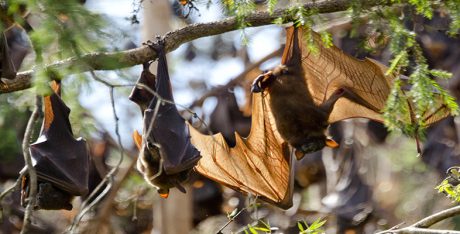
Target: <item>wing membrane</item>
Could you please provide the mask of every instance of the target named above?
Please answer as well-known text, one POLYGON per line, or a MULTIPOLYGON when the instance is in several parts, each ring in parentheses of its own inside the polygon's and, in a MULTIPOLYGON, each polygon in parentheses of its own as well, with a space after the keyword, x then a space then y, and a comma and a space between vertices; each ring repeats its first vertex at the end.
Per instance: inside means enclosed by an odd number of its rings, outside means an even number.
POLYGON ((225 185, 237 190, 259 196, 263 199, 283 208, 289 208, 292 204, 291 197, 292 191, 291 158, 288 146, 281 137, 277 131, 268 103, 269 96, 265 93, 253 94, 253 114, 251 132, 247 138, 243 138, 236 134, 236 144, 234 148, 229 147, 220 133, 212 136, 202 134, 190 126, 191 141, 199 150, 203 158, 198 163, 196 168, 198 172, 225 185))

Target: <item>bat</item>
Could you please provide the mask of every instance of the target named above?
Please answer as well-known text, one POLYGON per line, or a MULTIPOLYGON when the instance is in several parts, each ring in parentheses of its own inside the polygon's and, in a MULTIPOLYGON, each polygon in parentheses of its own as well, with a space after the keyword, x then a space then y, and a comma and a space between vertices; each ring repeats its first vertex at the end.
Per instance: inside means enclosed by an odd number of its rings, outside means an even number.
MULTIPOLYGON (((82 138, 74 139, 71 127, 68 116, 69 116, 70 110, 60 98, 60 86, 57 82, 53 81, 53 94, 44 97, 44 118, 40 134, 37 140, 30 145, 30 153, 33 160, 33 165, 37 173, 38 181, 38 191, 35 209, 72 209, 71 201, 74 196, 81 196, 88 193, 88 180, 89 156, 86 145, 86 141, 82 138)), ((24 176, 22 182, 22 205, 26 204, 25 200, 28 196, 29 188, 28 177, 24 176)))
POLYGON ((173 98, 165 52, 163 42, 160 40, 158 45, 150 45, 157 53, 159 58, 157 72, 157 78, 148 71, 149 64, 144 64, 144 69, 139 79, 130 96, 130 100, 138 104, 143 114, 143 121, 144 123, 142 137, 136 130, 133 136, 136 144, 140 151, 137 163, 137 168, 144 176, 147 182, 156 187, 159 194, 162 198, 167 198, 169 193, 169 188, 175 187, 185 193, 185 189, 180 185, 188 178, 189 173, 201 157, 197 149, 191 144, 189 132, 184 120, 180 115, 176 107, 173 103, 173 98), (152 92, 156 92, 157 96, 152 92))
MULTIPOLYGON (((331 123, 350 118, 363 117, 382 122, 381 112, 390 93, 394 77, 385 75, 387 67, 371 59, 359 60, 346 54, 335 46, 325 49, 318 34, 312 33, 317 52, 309 51, 305 41, 302 37, 302 29, 291 26, 287 30, 286 43, 280 65, 256 78, 251 88, 252 93, 252 118, 250 134, 246 139, 236 134, 236 145, 230 148, 220 133, 212 136, 202 134, 190 126, 192 142, 201 153, 202 157, 196 168, 198 172, 211 179, 241 192, 255 195, 281 208, 289 208, 292 204, 293 169, 291 171, 293 158, 290 153, 290 146, 294 147, 295 156, 300 160, 306 153, 318 151, 326 146, 336 148, 340 146, 325 133, 331 123)), ((441 106, 434 112, 425 114, 425 122, 429 124, 437 121, 448 115, 445 107, 441 106)))
MULTIPOLYGON (((254 82, 252 88, 253 92, 261 92, 265 90, 271 95, 270 104, 274 115, 277 128, 283 138, 296 149, 296 156, 301 159, 305 153, 314 152, 321 149, 325 146, 338 147, 337 143, 325 135, 325 131, 330 124, 344 119, 361 117, 383 122, 383 118, 381 114, 391 90, 391 85, 395 77, 390 75, 385 75, 387 67, 372 59, 359 60, 346 54, 335 46, 328 48, 324 47, 318 34, 313 33, 315 44, 318 48, 318 53, 307 50, 307 41, 302 38, 302 29, 293 26, 287 29, 287 41, 280 66, 257 77, 254 82)), ((440 106, 434 111, 424 115, 425 123, 430 124, 450 115, 445 105, 435 103, 440 106)), ((413 110, 412 104, 408 102, 408 109, 413 110)))
POLYGON ((14 16, 10 14, 4 6, 0 6, 0 28, 3 29, 0 35, 0 78, 13 79, 16 77, 16 74, 20 67, 22 63, 24 58, 31 50, 31 46, 28 40, 24 40, 22 34, 26 31, 31 29, 29 24, 27 22, 25 11, 23 4, 19 4, 19 13, 21 13, 21 18, 24 18, 23 26, 22 26, 14 21, 14 16))
POLYGON ((5 34, 5 32, 2 32, 0 36, 0 58, 1 56, 0 65, 0 78, 12 79, 15 78, 16 74, 16 69, 13 63, 13 61, 11 57, 11 52, 8 45, 7 38, 5 34))

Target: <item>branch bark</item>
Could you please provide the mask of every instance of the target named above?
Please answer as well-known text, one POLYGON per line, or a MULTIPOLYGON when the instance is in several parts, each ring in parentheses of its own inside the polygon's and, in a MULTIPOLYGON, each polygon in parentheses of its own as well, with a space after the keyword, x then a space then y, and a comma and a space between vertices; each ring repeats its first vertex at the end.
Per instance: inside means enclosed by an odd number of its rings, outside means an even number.
MULTIPOLYGON (((146 45, 134 49, 109 53, 101 52, 86 54, 80 57, 73 57, 48 65, 43 69, 60 69, 69 67, 76 68, 81 72, 92 70, 114 70, 129 67, 149 61, 157 58, 157 54, 146 45)), ((203 37, 211 36, 220 34, 238 29, 238 23, 235 17, 230 17, 219 21, 204 23, 193 24, 177 30, 168 33, 163 36, 165 43, 165 48, 167 52, 173 51, 183 44, 190 41, 203 37)), ((245 20, 251 27, 255 27, 272 24, 274 20, 280 17, 286 17, 287 22, 294 19, 288 17, 289 8, 283 8, 275 11, 271 14, 265 11, 255 12, 247 16, 245 20)), ((31 87, 33 75, 36 70, 30 70, 18 73, 15 79, 11 80, 4 80, 0 84, 0 93, 8 93, 26 89, 31 87)), ((351 6, 351 1, 347 0, 327 0, 329 1, 313 2, 302 5, 306 9, 313 9, 317 10, 319 14, 337 12, 346 10, 351 6)), ((388 0, 369 0, 367 1, 361 0, 363 7, 370 8, 370 7, 391 5, 393 3, 388 0)))
POLYGON ((455 233, 460 234, 460 231, 443 230, 427 229, 431 226, 437 223, 446 219, 460 214, 460 206, 457 206, 444 210, 429 216, 407 227, 401 228, 394 228, 380 232, 377 234, 396 233, 414 234, 417 233, 441 233, 445 234, 450 233, 455 233))

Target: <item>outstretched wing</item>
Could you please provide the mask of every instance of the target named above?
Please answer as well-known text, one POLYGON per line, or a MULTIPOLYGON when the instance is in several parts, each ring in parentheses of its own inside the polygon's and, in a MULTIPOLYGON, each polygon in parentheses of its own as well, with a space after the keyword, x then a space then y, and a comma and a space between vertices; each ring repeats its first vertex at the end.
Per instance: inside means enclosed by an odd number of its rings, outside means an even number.
MULTIPOLYGON (((301 60, 307 86, 315 104, 319 106, 329 99, 338 89, 346 89, 351 96, 344 96, 338 99, 333 108, 328 121, 330 123, 349 118, 358 117, 363 117, 380 121, 383 120, 380 113, 384 106, 391 89, 391 84, 393 77, 384 75, 386 68, 382 65, 375 61, 370 59, 360 60, 346 54, 341 50, 333 45, 326 49, 320 37, 316 32, 311 31, 312 40, 316 49, 317 50, 309 50, 307 44, 310 40, 305 40, 302 34, 302 29, 292 26, 287 29, 287 41, 286 46, 292 47, 298 43, 293 43, 294 38, 298 38, 302 56, 301 60), (292 36, 296 33, 300 34, 296 37, 292 36)), ((294 48, 285 49, 285 54, 283 54, 283 61, 287 61, 294 48)))
MULTIPOLYGON (((337 100, 327 122, 331 123, 350 118, 361 117, 383 122, 383 118, 381 114, 391 91, 391 87, 394 80, 393 76, 385 74, 388 68, 379 62, 372 59, 359 60, 345 53, 340 49, 333 45, 326 49, 320 37, 316 32, 312 31, 311 35, 317 51, 312 51, 308 49, 308 41, 302 38, 302 29, 291 27, 287 29, 287 45, 293 45, 294 33, 299 33, 298 39, 300 44, 302 44, 302 64, 305 75, 305 81, 316 105, 320 105, 330 98, 337 90, 342 89, 346 91, 346 95, 344 95, 337 100)), ((425 123, 430 124, 435 122, 449 115, 448 109, 442 103, 440 98, 435 101, 433 109, 423 115, 425 123)), ((283 57, 287 56, 290 50, 285 50, 283 57)), ((410 104, 408 103, 407 108, 412 112, 410 104)))
POLYGON ((236 144, 234 148, 229 147, 221 134, 209 135, 204 135, 189 125, 192 143, 201 153, 202 157, 195 169, 200 173, 209 178, 234 189, 242 192, 255 195, 282 208, 289 208, 292 204, 292 194, 293 178, 291 172, 292 162, 288 145, 281 137, 276 129, 275 123, 268 103, 270 96, 266 93, 254 93, 253 98, 251 131, 247 138, 243 138, 235 132, 236 144))

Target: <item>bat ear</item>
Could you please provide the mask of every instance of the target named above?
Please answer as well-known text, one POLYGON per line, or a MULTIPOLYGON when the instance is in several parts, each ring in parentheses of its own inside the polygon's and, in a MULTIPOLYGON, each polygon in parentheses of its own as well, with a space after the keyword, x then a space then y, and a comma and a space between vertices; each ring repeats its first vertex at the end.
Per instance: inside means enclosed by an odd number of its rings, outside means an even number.
POLYGON ((158 192, 160 196, 161 197, 165 199, 168 198, 169 194, 169 189, 159 189, 158 192))
POLYGON ((338 148, 339 146, 339 144, 335 141, 333 139, 327 138, 325 142, 326 146, 330 147, 331 148, 338 148))
POLYGON ((141 151, 142 145, 142 137, 136 129, 133 133, 133 139, 139 151, 140 149, 141 151))

